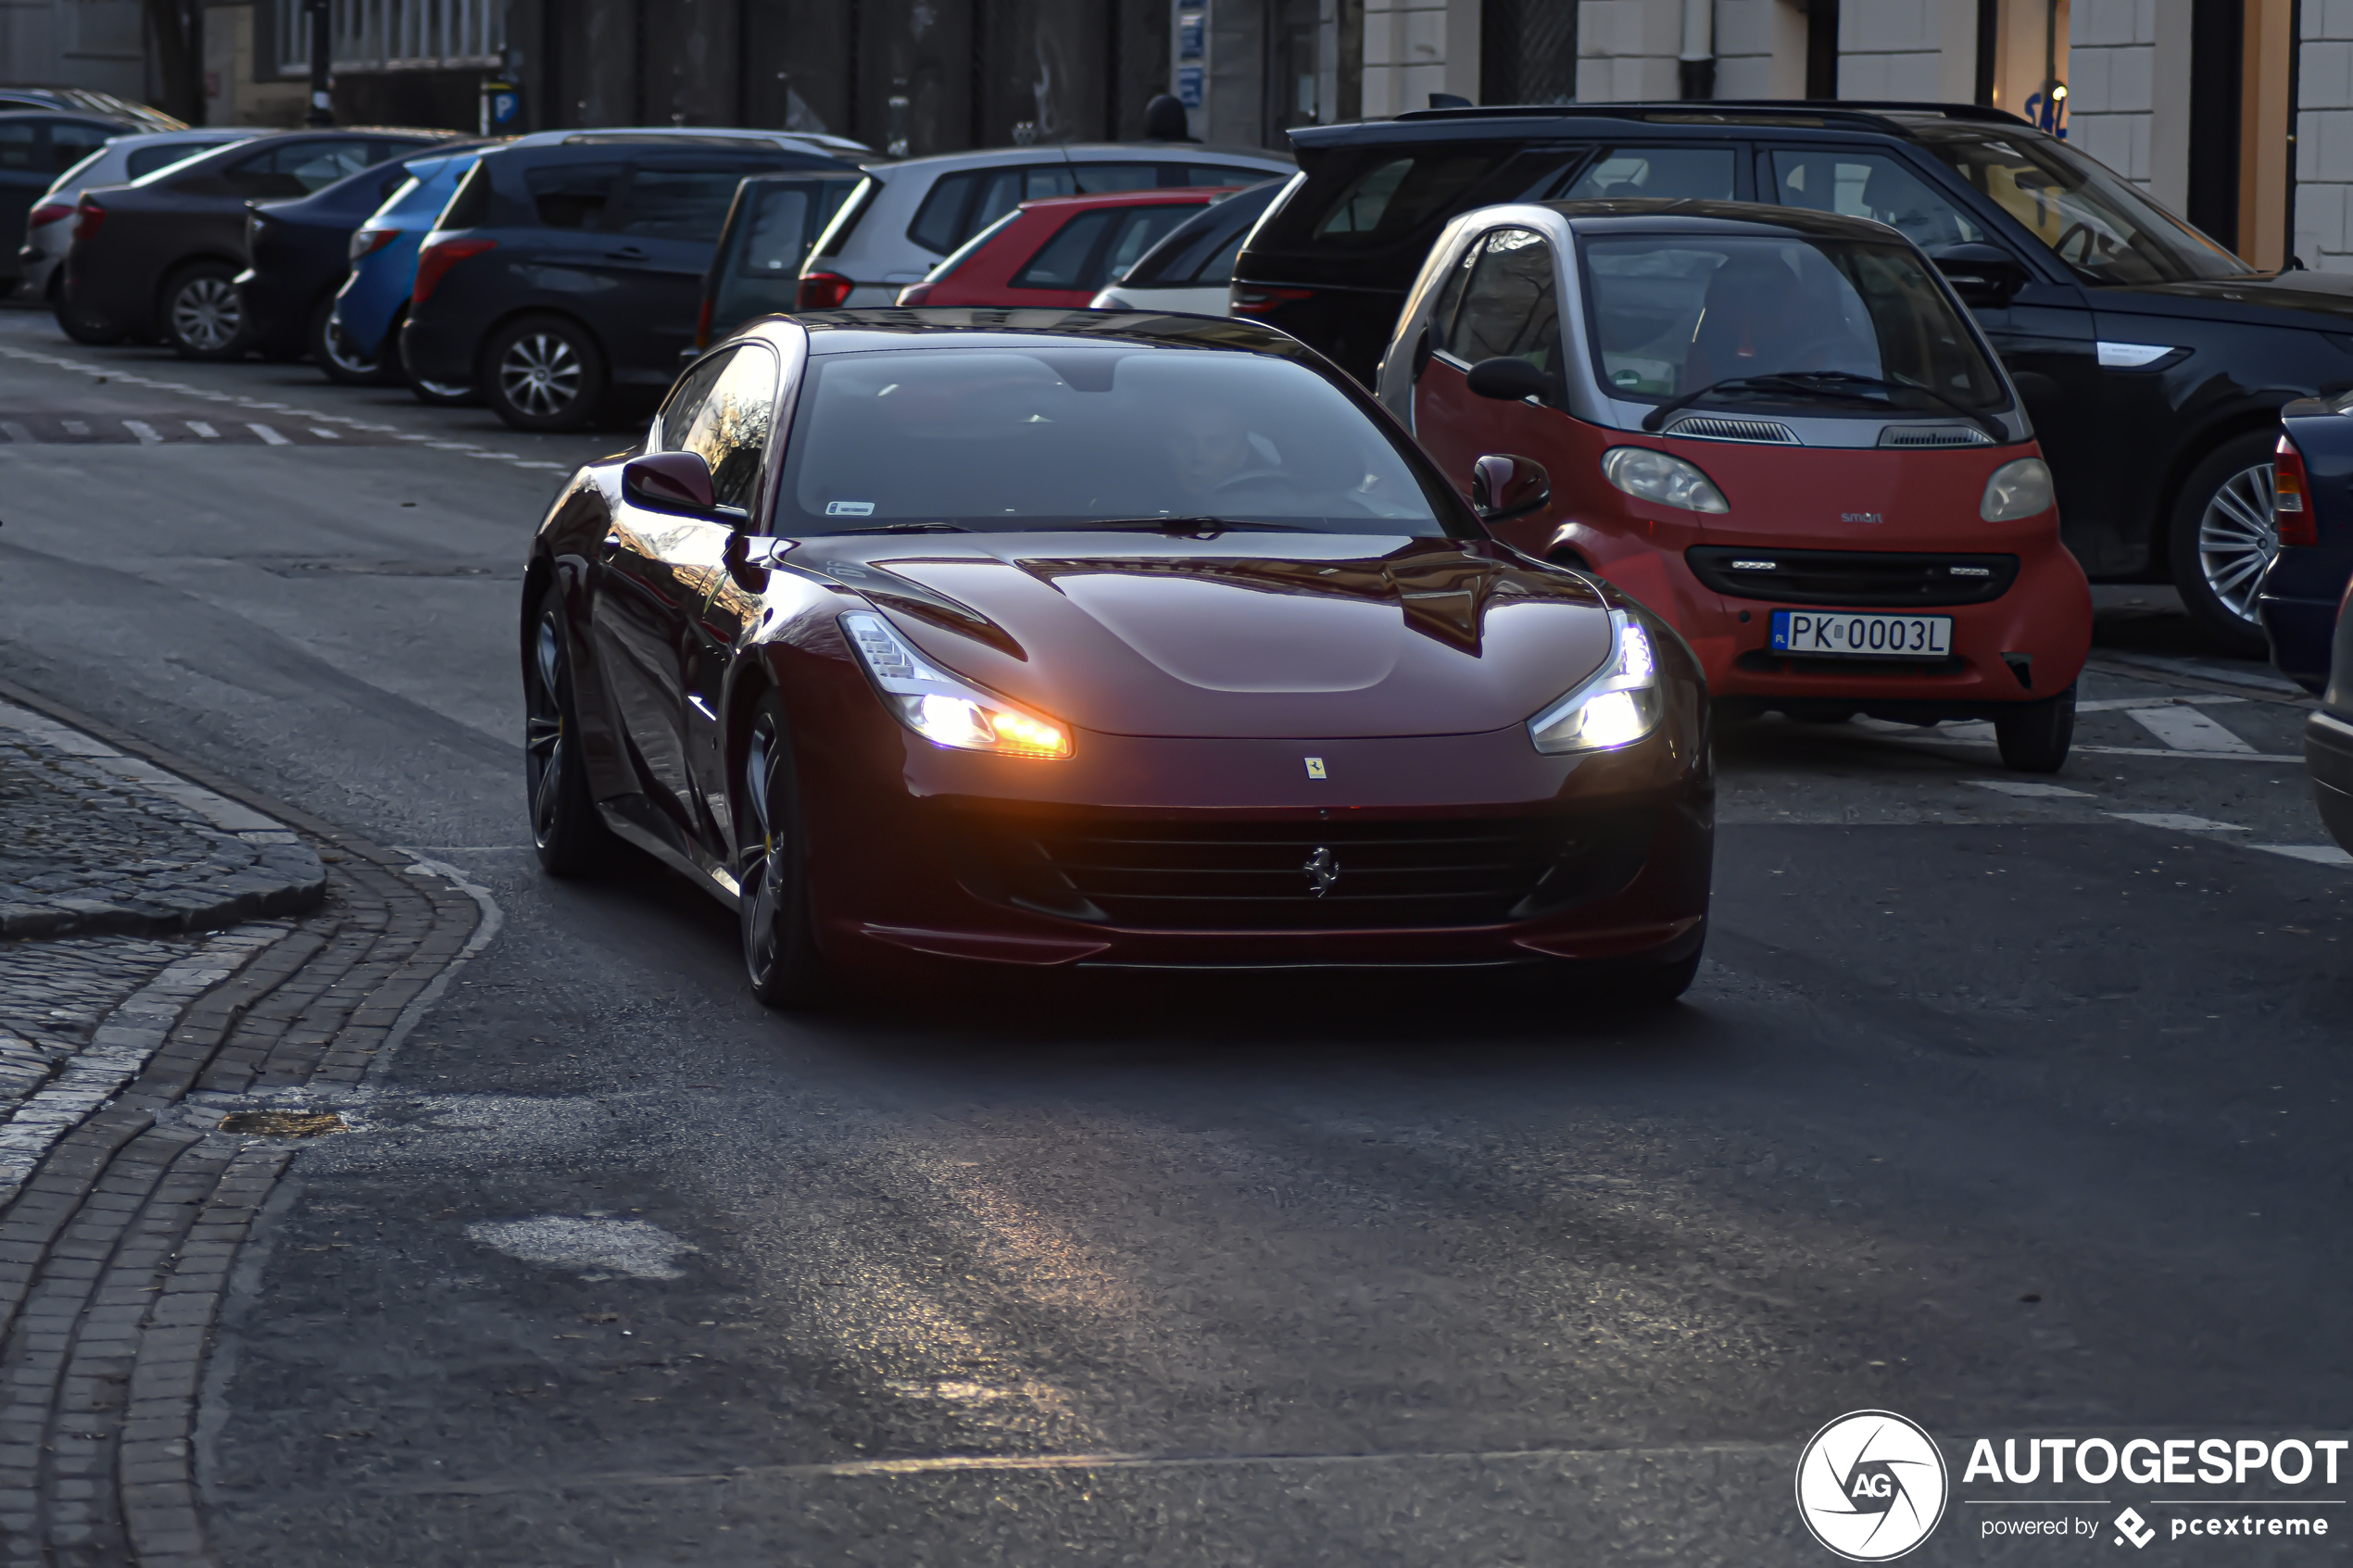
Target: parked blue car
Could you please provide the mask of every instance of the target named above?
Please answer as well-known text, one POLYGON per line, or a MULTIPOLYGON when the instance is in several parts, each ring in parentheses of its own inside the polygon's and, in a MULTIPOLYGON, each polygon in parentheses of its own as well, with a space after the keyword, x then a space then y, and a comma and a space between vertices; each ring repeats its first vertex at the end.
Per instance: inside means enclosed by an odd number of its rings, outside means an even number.
MULTIPOLYGON (((457 188, 485 148, 476 147, 442 158, 411 163, 411 178, 391 194, 352 236, 350 271, 335 300, 333 326, 349 352, 371 361, 398 367, 397 331, 412 295, 420 246, 457 188)), ((425 401, 459 401, 471 396, 471 388, 416 387, 425 401)))
POLYGON ((2269 639, 2274 667, 2309 691, 2319 694, 2327 684, 2339 605, 2353 576, 2353 394, 2324 399, 2298 399, 2284 406, 2273 466, 2273 523, 2278 545, 2259 588, 2256 609, 2269 639))

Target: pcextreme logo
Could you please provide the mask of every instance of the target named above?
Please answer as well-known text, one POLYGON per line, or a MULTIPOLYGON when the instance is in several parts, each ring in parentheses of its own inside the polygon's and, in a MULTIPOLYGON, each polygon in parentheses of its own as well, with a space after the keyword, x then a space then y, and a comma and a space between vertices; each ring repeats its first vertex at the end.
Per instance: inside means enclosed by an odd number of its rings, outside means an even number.
POLYGON ((1948 1471, 1936 1443, 1917 1424, 1894 1412, 1866 1410, 1840 1416, 1817 1432, 1801 1453, 1796 1474, 1796 1497, 1801 1518, 1810 1532, 1829 1551, 1854 1562, 1880 1562, 1904 1556, 1926 1539, 1944 1517, 1949 1495, 1948 1471))

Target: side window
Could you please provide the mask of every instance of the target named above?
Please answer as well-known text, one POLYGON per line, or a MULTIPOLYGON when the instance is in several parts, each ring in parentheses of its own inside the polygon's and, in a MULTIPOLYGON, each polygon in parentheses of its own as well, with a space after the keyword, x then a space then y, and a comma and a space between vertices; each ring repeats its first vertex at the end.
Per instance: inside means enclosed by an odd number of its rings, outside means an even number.
POLYGON ((1068 169, 1077 194, 1095 194, 1154 188, 1162 183, 1159 166, 1151 163, 1119 162, 1072 165, 1068 169))
POLYGON ((1230 166, 1192 165, 1184 167, 1182 183, 1196 186, 1252 186, 1279 177, 1267 171, 1230 166))
POLYGON ((1892 226, 1928 251, 1984 239, 1984 232, 1919 177, 1890 156, 1848 149, 1775 149, 1770 155, 1772 199, 1781 205, 1866 218, 1892 226))
POLYGON ((482 226, 490 215, 492 193, 492 176, 487 164, 477 162, 468 171, 432 226, 436 229, 449 230, 469 229, 482 226))
POLYGON ((126 161, 126 180, 134 180, 210 150, 202 144, 178 144, 137 147, 128 155, 126 161))
POLYGON ((1010 286, 1016 288, 1071 290, 1084 287, 1089 263, 1106 232, 1122 214, 1115 209, 1100 209, 1080 213, 1065 223, 1010 280, 1010 286))
POLYGON ((746 221, 736 264, 736 274, 747 277, 788 279, 797 275, 812 232, 810 222, 811 191, 806 185, 754 186, 749 199, 755 204, 746 221))
POLYGON ((1428 327, 1433 347, 1443 347, 1450 340, 1455 317, 1459 309, 1466 283, 1482 251, 1484 240, 1474 240, 1465 250, 1441 287, 1428 327))
POLYGON ((1652 198, 1732 200, 1736 191, 1735 157, 1731 148, 1707 146, 1620 147, 1606 148, 1552 199, 1568 200, 1652 198))
POLYGON ((39 132, 36 123, 28 120, 0 124, 0 171, 17 171, 36 172, 45 171, 40 157, 39 132))
MULTIPOLYGON (((1026 200, 1076 194, 1079 188, 1070 165, 1038 164, 943 175, 927 193, 906 233, 917 245, 943 255, 954 251, 968 239, 1026 200)), ((1149 173, 1151 165, 1101 168, 1141 167, 1149 173)))
POLYGON ((1202 209, 1195 207, 1173 205, 1126 208, 1120 213, 1121 221, 1114 228, 1109 245, 1077 286, 1099 289, 1125 275, 1131 266, 1170 232, 1202 209))
POLYGON ((1557 371, 1561 364, 1555 263, 1550 245, 1539 233, 1518 228, 1491 232, 1479 247, 1443 345, 1451 356, 1469 365, 1500 356, 1522 357, 1541 369, 1557 371))
POLYGON ((365 142, 302 142, 259 152, 231 166, 224 174, 235 193, 252 199, 296 197, 310 194, 365 167, 365 142))
POLYGON ((916 245, 943 255, 956 248, 966 232, 965 213, 975 187, 987 176, 971 172, 942 175, 925 195, 906 232, 916 245))
POLYGON ((109 137, 109 132, 92 127, 69 123, 54 123, 50 130, 50 169, 60 173, 68 171, 97 150, 109 137))
POLYGON ((745 351, 738 347, 703 358, 677 383, 660 413, 659 439, 662 451, 685 450, 685 439, 726 367, 745 351))
MULTIPOLYGON (((773 419, 779 375, 776 358, 765 346, 745 345, 727 358, 677 439, 677 449, 699 453, 711 466, 714 498, 720 505, 749 509, 755 505, 773 419)), ((666 436, 672 419, 666 411, 664 420, 666 436)))
POLYGON ((709 243, 716 241, 743 171, 739 169, 711 170, 632 169, 623 183, 618 222, 610 226, 617 232, 643 237, 709 243))
MULTIPOLYGON (((523 181, 541 225, 560 229, 591 229, 600 227, 612 189, 621 172, 617 165, 559 164, 525 169, 523 181)), ((472 176, 452 205, 453 216, 477 181, 472 176)), ((488 182, 484 181, 485 203, 488 182)))

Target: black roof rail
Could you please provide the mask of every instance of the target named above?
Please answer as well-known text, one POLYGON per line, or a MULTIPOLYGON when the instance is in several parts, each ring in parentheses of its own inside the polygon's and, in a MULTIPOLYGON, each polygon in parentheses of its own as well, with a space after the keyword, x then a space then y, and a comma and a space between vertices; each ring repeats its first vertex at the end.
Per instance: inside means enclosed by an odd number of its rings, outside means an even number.
POLYGON ((1554 118, 1621 118, 1668 115, 1698 118, 1729 111, 1745 115, 1817 119, 1881 119, 1889 114, 1932 115, 1953 120, 2025 126, 2030 123, 2006 110, 1973 104, 1876 100, 1713 100, 1557 104, 1411 109, 1393 117, 1400 121, 1431 121, 1554 118))

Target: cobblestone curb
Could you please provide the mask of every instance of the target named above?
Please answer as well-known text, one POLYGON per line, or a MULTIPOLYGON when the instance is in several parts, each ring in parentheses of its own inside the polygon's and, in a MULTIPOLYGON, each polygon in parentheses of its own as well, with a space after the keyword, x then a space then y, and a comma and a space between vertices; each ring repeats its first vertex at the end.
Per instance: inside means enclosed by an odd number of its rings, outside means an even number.
POLYGON ((31 1098, 0 1136, 0 1180, 22 1171, 15 1195, 0 1202, 0 1563, 62 1568, 219 1568, 206 1549, 195 1464, 198 1399, 210 1328, 249 1226, 299 1145, 220 1131, 225 1110, 332 1105, 349 1095, 489 929, 473 899, 430 867, 286 809, 246 797, 329 851, 323 903, 302 919, 249 926, 207 940, 109 1011, 92 1039, 86 1075, 71 1068, 31 1098))
POLYGON ((210 929, 266 916, 297 913, 316 907, 324 892, 324 871, 317 854, 281 822, 27 709, 0 701, 0 939, 47 938, 91 933, 157 935, 210 929))

